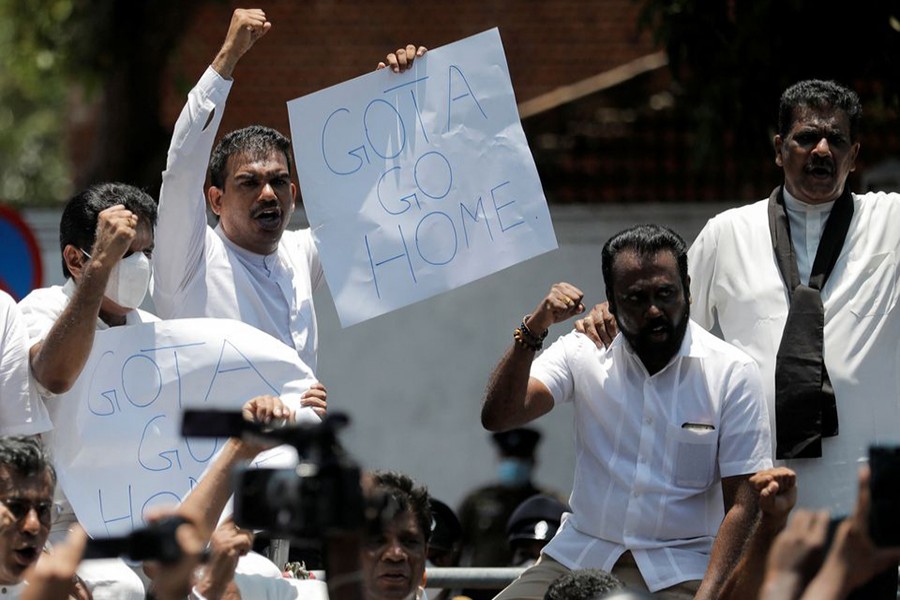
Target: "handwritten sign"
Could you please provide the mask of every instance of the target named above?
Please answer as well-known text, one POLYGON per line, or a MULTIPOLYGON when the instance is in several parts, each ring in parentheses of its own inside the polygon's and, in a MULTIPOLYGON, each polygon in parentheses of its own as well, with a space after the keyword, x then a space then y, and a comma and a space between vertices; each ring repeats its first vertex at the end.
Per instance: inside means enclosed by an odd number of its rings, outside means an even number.
POLYGON ((342 325, 346 327, 465 284, 558 247, 540 181, 522 129, 498 30, 494 29, 429 52, 402 75, 384 69, 287 103, 303 200, 342 325))
POLYGON ((81 524, 92 536, 122 535, 144 524, 143 515, 153 506, 177 504, 189 492, 220 449, 225 440, 185 439, 180 436, 181 414, 185 408, 238 410, 251 397, 264 394, 277 395, 296 412, 300 421, 319 420, 310 409, 300 409, 299 398, 315 380, 311 370, 298 357, 295 351, 267 334, 241 322, 221 319, 182 319, 118 327, 96 332, 93 350, 79 379, 70 391, 47 402, 55 428, 48 437, 62 487, 81 524))

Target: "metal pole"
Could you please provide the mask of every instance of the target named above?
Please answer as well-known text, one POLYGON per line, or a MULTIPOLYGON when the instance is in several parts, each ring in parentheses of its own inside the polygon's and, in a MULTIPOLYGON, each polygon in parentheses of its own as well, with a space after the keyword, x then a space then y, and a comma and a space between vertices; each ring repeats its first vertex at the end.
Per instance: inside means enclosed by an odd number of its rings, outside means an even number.
POLYGON ((476 567, 448 568, 431 567, 426 570, 426 587, 441 588, 497 589, 505 588, 524 571, 525 567, 514 567, 498 568, 476 567))

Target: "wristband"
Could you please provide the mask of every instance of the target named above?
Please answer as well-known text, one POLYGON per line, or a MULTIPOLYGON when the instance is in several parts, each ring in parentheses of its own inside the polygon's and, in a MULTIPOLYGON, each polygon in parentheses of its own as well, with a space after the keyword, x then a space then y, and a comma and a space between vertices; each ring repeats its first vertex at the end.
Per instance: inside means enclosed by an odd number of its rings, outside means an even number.
POLYGON ((541 350, 543 346, 543 342, 550 331, 546 330, 539 336, 534 334, 527 326, 525 322, 530 315, 525 315, 522 320, 519 327, 514 330, 513 335, 515 343, 525 348, 536 352, 541 350))

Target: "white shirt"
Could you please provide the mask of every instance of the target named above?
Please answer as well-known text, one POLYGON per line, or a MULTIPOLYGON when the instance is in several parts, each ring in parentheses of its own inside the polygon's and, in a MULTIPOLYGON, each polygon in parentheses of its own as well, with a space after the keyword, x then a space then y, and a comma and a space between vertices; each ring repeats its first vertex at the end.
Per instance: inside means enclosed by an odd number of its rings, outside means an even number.
POLYGON ((285 231, 274 254, 265 257, 235 246, 218 227, 214 230, 207 225, 205 199, 203 189, 210 155, 232 81, 223 79, 210 66, 190 93, 186 104, 175 126, 160 194, 159 211, 153 262, 153 280, 151 292, 158 315, 163 318, 213 317, 237 319, 258 328, 296 349, 301 359, 316 372, 317 328, 312 295, 323 281, 323 272, 310 230, 285 231))
POLYGON ((752 473, 771 466, 768 420, 758 368, 751 358, 690 322, 679 351, 664 369, 651 376, 621 334, 608 349, 599 349, 585 336, 573 332, 559 339, 532 364, 531 375, 548 386, 555 403, 574 402, 576 469, 570 504, 572 510, 543 551, 570 569, 598 568, 610 571, 622 553, 630 549, 651 592, 689 580, 703 579, 713 542, 724 515, 721 478, 752 473))
POLYGON ((24 581, 20 583, 12 585, 0 584, 0 600, 18 600, 24 592, 28 584, 24 581))
POLYGON ((785 189, 783 195, 785 203, 785 209, 789 222, 791 239, 800 280, 803 284, 808 284, 812 266, 818 249, 819 243, 829 216, 834 205, 834 201, 820 204, 807 204, 795 198, 785 189))
MULTIPOLYGON (((90 585, 94 599, 134 600, 145 596, 142 581, 122 559, 86 560, 79 566, 78 575, 90 585)), ((43 340, 69 303, 77 287, 72 278, 63 285, 37 289, 28 294, 19 304, 23 314, 33 343, 43 340)), ((51 544, 60 543, 64 540, 71 525, 77 522, 74 511, 61 486, 55 486, 54 501, 61 509, 52 525, 49 540, 51 544)), ((136 309, 126 313, 126 326, 159 320, 154 315, 136 309)), ((56 412, 57 404, 55 396, 32 378, 32 383, 44 398, 52 419, 56 412)), ((107 330, 110 326, 98 317, 94 323, 97 330, 107 330)))
MULTIPOLYGON (((33 345, 45 338, 68 304, 77 288, 73 279, 68 279, 64 285, 35 289, 19 302, 33 345)), ((77 521, 73 509, 63 493, 61 486, 56 486, 55 502, 60 505, 60 511, 51 528, 51 542, 58 542, 63 540, 67 534, 69 527, 77 521)), ((126 313, 126 325, 131 325, 160 320, 149 313, 136 309, 126 313)), ((32 377, 31 382, 45 400, 52 419, 57 410, 55 395, 46 389, 32 377)), ((96 330, 108 330, 110 326, 98 317, 95 322, 96 330)))
POLYGON ((17 435, 32 435, 50 430, 52 426, 48 412, 42 400, 29 381, 29 354, 30 344, 26 326, 22 315, 13 298, 0 290, 0 435, 6 436, 17 435))
MULTIPOLYGON (((841 254, 821 293, 825 309, 824 358, 837 400, 839 436, 823 439, 823 458, 783 461, 798 473, 799 506, 849 513, 855 504, 858 465, 866 459, 869 443, 900 443, 900 312, 896 309, 898 290, 897 252, 900 247, 900 194, 872 193, 854 196, 854 213, 841 254)), ((692 315, 702 327, 711 328, 717 321, 725 339, 748 353, 759 363, 774 430, 774 379, 775 359, 789 308, 788 294, 774 258, 768 223, 767 200, 718 214, 706 225, 690 248, 688 261, 691 277, 692 315)), ((802 230, 791 221, 792 238, 797 248, 796 236, 822 232, 817 218, 802 230)))

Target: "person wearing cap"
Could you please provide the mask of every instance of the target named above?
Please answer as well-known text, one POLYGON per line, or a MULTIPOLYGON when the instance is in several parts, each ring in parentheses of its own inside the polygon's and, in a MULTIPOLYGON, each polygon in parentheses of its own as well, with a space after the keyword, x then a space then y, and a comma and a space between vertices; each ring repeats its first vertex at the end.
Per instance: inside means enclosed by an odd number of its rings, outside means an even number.
POLYGON ((555 497, 545 494, 539 494, 527 499, 518 506, 511 516, 507 524, 508 543, 514 555, 509 566, 532 566, 539 557, 541 550, 548 541, 554 536, 560 525, 563 514, 569 510, 568 506, 555 497))
MULTIPOLYGON (((434 498, 429 499, 432 517, 431 536, 429 542, 426 563, 426 570, 430 567, 458 567, 462 546, 462 527, 454 511, 445 503, 434 498)), ((429 600, 444 600, 456 596, 450 589, 427 588, 426 593, 429 600)))
POLYGON ((493 483, 475 489, 466 496, 460 506, 459 515, 463 531, 463 565, 499 567, 508 565, 513 555, 506 541, 506 524, 514 509, 529 497, 542 492, 531 480, 536 462, 535 449, 541 437, 538 431, 528 428, 518 428, 491 435, 498 455, 496 479, 493 483))
MULTIPOLYGON (((498 455, 496 478, 494 482, 471 491, 463 500, 458 512, 463 531, 463 550, 461 564, 465 566, 500 567, 510 565, 512 558, 512 551, 507 541, 506 524, 516 507, 531 496, 545 492, 533 483, 532 476, 536 463, 536 448, 542 435, 535 429, 523 427, 492 434, 491 438, 498 455)), ((473 600, 488 600, 493 597, 493 593, 483 590, 465 590, 473 600)))
POLYGON ((461 525, 456 515, 448 505, 441 501, 430 497, 430 503, 432 518, 432 525, 427 560, 429 564, 439 567, 452 567, 458 565, 461 550, 462 532, 461 525))

